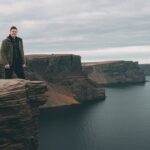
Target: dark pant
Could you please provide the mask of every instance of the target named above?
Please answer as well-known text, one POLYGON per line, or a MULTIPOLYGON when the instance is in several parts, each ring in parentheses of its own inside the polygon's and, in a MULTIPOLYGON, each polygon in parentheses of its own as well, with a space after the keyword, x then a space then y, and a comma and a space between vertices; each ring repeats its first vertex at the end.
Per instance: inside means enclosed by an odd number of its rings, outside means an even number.
POLYGON ((11 68, 5 68, 5 79, 11 79, 12 77, 13 71, 14 71, 18 78, 25 79, 24 69, 23 68, 21 64, 22 63, 14 62, 13 62, 12 66, 9 67, 11 68))

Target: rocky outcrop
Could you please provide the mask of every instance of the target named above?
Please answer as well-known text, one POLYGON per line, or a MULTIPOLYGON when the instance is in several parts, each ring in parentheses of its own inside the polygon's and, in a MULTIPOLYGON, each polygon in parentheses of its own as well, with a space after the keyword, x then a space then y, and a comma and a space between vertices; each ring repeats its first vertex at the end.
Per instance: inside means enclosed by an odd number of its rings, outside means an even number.
POLYGON ((140 68, 144 70, 145 75, 149 76, 150 74, 150 64, 139 64, 140 68))
POLYGON ((60 106, 65 105, 78 104, 84 101, 102 100, 105 99, 105 89, 101 88, 100 88, 92 81, 85 76, 82 70, 81 62, 81 58, 79 55, 67 54, 54 54, 48 55, 41 54, 37 55, 26 55, 26 59, 28 67, 27 75, 29 79, 34 80, 43 80, 46 82, 49 89, 47 93, 46 94, 48 98, 48 102, 46 103, 44 107, 60 106))
POLYGON ((65 78, 72 76, 78 76, 82 75, 81 57, 77 55, 69 54, 54 54, 48 55, 40 54, 38 55, 27 55, 26 57, 28 66, 29 66, 31 71, 35 72, 42 77, 47 81, 51 83, 56 83, 60 82, 65 78))
POLYGON ((19 79, 6 79, 8 80, 1 79, 0 82, 0 150, 37 150, 38 144, 38 122, 39 106, 44 104, 46 101, 46 97, 43 95, 47 90, 46 84, 42 81, 34 81, 19 79))
POLYGON ((100 85, 114 85, 118 84, 135 83, 144 83, 145 81, 145 75, 143 70, 139 68, 138 62, 129 61, 125 61, 122 60, 118 61, 113 61, 95 62, 90 62, 84 63, 82 64, 83 70, 88 77, 88 78, 97 83, 100 85))

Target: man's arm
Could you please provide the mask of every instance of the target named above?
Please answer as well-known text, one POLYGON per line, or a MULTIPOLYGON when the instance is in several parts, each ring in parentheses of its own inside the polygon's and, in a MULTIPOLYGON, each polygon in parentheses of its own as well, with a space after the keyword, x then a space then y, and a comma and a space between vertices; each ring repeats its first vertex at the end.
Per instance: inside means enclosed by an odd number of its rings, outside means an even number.
POLYGON ((1 46, 1 58, 4 65, 5 65, 9 64, 6 56, 6 44, 4 40, 3 39, 1 46))

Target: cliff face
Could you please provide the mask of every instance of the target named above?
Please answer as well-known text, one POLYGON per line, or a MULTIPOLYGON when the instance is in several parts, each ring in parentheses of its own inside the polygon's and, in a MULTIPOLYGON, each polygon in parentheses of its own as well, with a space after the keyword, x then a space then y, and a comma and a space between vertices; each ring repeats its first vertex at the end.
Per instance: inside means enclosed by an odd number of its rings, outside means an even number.
POLYGON ((28 67, 27 75, 29 79, 43 80, 48 83, 47 84, 49 88, 48 92, 46 94, 48 98, 48 101, 46 105, 45 103, 45 107, 58 106, 75 104, 79 104, 80 102, 87 101, 95 100, 99 99, 100 100, 105 99, 105 90, 101 88, 98 88, 96 84, 94 83, 83 74, 81 63, 81 57, 77 55, 67 54, 60 54, 44 55, 38 54, 40 55, 26 55, 27 64, 29 68, 28 67))
POLYGON ((140 68, 144 70, 145 75, 150 75, 150 64, 140 64, 140 66, 139 64, 140 68))
POLYGON ((42 81, 32 81, 20 79, 9 79, 5 80, 1 79, 0 82, 0 150, 37 150, 38 144, 38 120, 39 106, 45 104, 46 100, 45 96, 43 95, 47 90, 46 84, 42 81))
POLYGON ((52 83, 56 83, 61 82, 64 78, 77 75, 81 75, 82 71, 81 61, 81 57, 77 55, 68 54, 61 54, 53 55, 55 54, 49 55, 44 55, 40 54, 42 55, 27 55, 27 62, 32 71, 37 73, 42 76, 45 80, 52 83))
POLYGON ((144 83, 145 81, 145 75, 143 70, 139 68, 138 62, 128 61, 106 61, 102 62, 94 62, 84 63, 82 64, 83 68, 83 71, 87 74, 88 78, 92 80, 101 85, 112 85, 116 84, 133 83, 144 83))

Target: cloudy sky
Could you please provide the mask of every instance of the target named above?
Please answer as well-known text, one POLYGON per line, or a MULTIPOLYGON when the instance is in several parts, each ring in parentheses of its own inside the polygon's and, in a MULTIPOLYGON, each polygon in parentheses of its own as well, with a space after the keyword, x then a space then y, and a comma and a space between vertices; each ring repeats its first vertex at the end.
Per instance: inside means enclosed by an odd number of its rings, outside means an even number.
POLYGON ((18 36, 22 37, 24 42, 24 48, 25 54, 34 53, 67 53, 78 54, 82 56, 82 61, 92 61, 115 60, 128 60, 139 61, 139 63, 150 63, 150 0, 31 0, 33 1, 25 0, 6 0, 4 1, 0 0, 0 42, 8 35, 10 26, 14 25, 18 27, 18 36))

